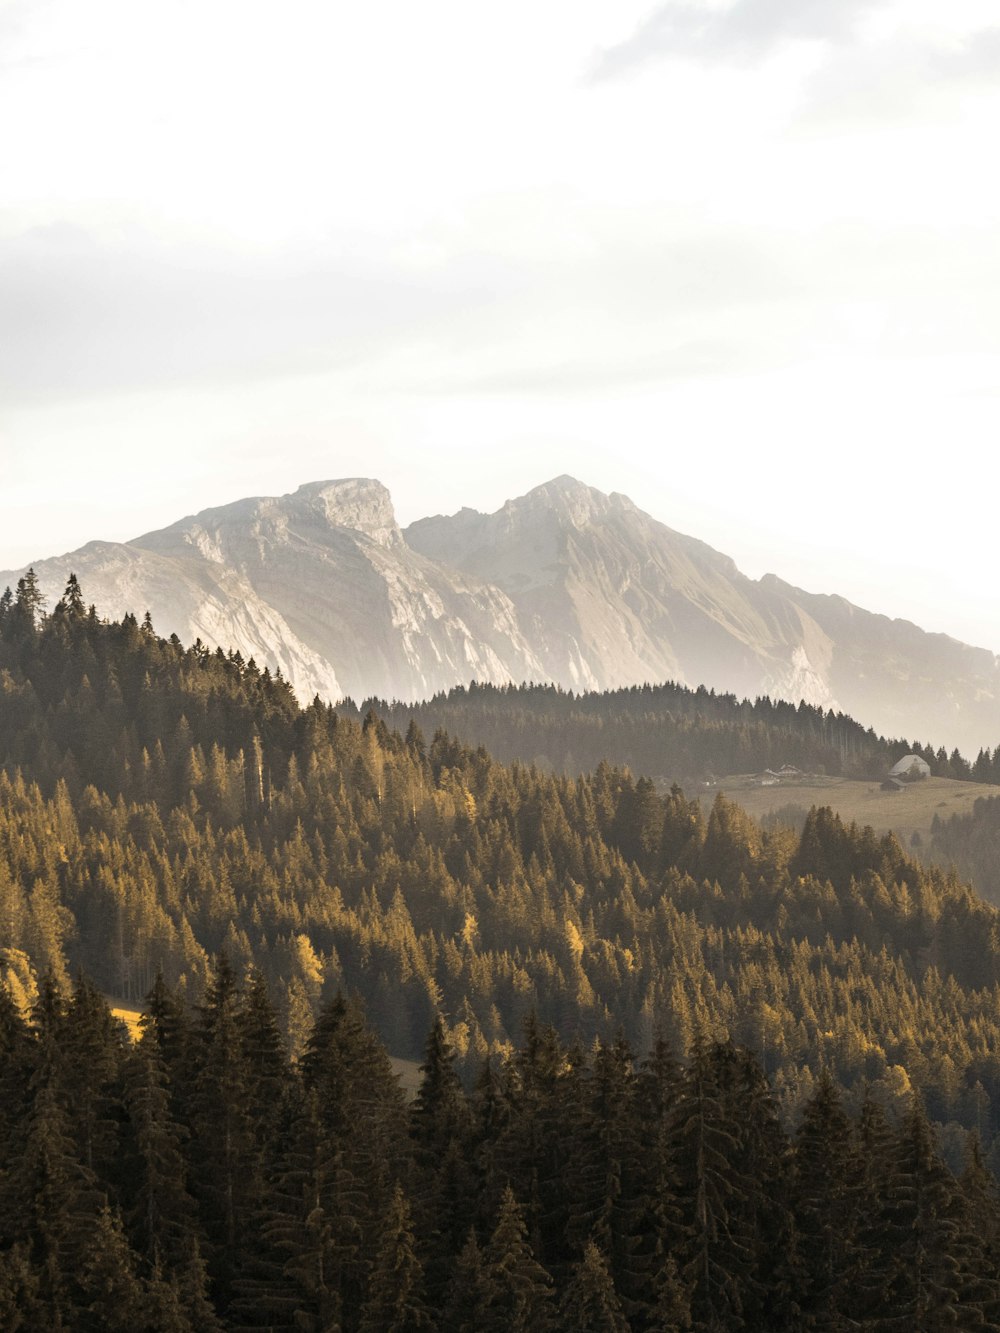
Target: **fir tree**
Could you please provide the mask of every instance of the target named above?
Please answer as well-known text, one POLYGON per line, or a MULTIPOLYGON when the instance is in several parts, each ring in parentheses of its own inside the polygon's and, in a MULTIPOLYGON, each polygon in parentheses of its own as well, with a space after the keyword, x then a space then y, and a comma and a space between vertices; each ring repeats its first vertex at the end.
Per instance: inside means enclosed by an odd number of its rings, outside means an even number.
POLYGON ((369 1294, 361 1313, 359 1333, 409 1333, 434 1326, 421 1294, 423 1272, 416 1251, 409 1206, 401 1185, 397 1182, 369 1283, 369 1294))
POLYGON ((499 1216, 484 1257, 486 1300, 481 1327, 484 1333, 501 1333, 504 1329, 514 1333, 542 1333, 553 1325, 552 1303, 554 1292, 550 1276, 535 1258, 528 1240, 523 1214, 511 1189, 507 1186, 502 1197, 499 1216))
POLYGON ((579 1333, 628 1333, 629 1327, 611 1277, 607 1262, 594 1242, 589 1240, 585 1246, 582 1260, 576 1265, 559 1305, 560 1326, 568 1330, 575 1330, 579 1333))

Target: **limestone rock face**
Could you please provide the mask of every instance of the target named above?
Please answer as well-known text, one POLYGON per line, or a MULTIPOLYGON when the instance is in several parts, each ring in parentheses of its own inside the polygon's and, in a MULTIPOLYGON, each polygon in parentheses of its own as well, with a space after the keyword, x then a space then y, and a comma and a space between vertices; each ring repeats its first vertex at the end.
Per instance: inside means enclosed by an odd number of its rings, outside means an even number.
MULTIPOLYGON (((751 581, 723 554, 654 520, 622 494, 607 495, 562 476, 486 515, 470 509, 398 527, 388 490, 375 479, 312 482, 285 496, 248 499, 198 514, 124 544, 94 542, 71 554, 34 562, 51 606, 72 570, 102 615, 151 612, 157 631, 241 652, 285 676, 300 698, 421 698, 463 682, 551 681, 579 691, 669 680, 752 696, 764 694, 840 709, 883 732, 976 751, 1000 743, 1000 659, 988 652, 855 607, 841 598, 810 595, 770 575, 751 581)), ((21 576, 19 570, 0 574, 0 588, 21 576)))
MULTIPOLYGON (((77 573, 87 600, 108 616, 150 610, 158 632, 234 649, 285 676, 301 699, 381 696, 417 699, 471 678, 498 683, 541 677, 541 667, 519 628, 513 606, 501 590, 436 565, 408 547, 397 524, 388 490, 376 480, 355 479, 307 484, 288 496, 248 499, 204 512, 124 544, 93 543, 72 554, 37 562, 35 568, 51 606, 71 570, 77 573)), ((24 571, 0 574, 0 588, 24 571)))
POLYGON ((576 688, 604 689, 669 679, 744 694, 760 693, 764 681, 784 697, 793 689, 812 703, 826 705, 834 701, 824 682, 823 663, 830 650, 823 633, 783 597, 773 595, 739 573, 731 559, 656 522, 621 494, 605 495, 564 476, 485 516, 465 509, 453 518, 422 519, 404 533, 409 545, 429 557, 500 586, 515 605, 525 632, 545 668, 545 678, 576 688))

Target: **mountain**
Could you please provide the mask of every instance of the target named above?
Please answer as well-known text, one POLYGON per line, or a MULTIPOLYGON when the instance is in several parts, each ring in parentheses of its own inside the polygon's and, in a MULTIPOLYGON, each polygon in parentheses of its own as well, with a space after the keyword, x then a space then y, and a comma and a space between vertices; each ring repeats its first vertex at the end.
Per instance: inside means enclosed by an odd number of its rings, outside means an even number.
MULTIPOLYGON (((87 597, 106 616, 149 609, 159 631, 234 649, 283 674, 300 696, 419 699, 474 678, 482 682, 550 681, 577 691, 667 680, 750 696, 767 694, 849 712, 884 733, 920 736, 975 752, 1000 741, 1000 659, 990 653, 853 606, 841 598, 808 594, 771 575, 751 581, 723 554, 660 523, 621 494, 606 495, 565 475, 508 502, 493 515, 467 509, 398 527, 388 490, 375 479, 313 482, 286 496, 248 499, 207 511, 123 544, 91 543, 78 551, 34 564, 47 597, 57 598, 70 571, 76 571, 87 597)), ((23 570, 0 573, 0 585, 15 583, 23 570)))
MULTIPOLYGON (((70 570, 77 573, 87 597, 106 616, 149 609, 160 632, 236 650, 273 670, 279 668, 301 699, 382 693, 416 699, 471 677, 494 681, 539 677, 542 669, 520 631, 515 607, 500 590, 435 564, 408 547, 397 524, 388 491, 378 481, 357 479, 303 485, 291 496, 248 499, 207 511, 124 544, 92 543, 73 553, 35 563, 40 584, 50 599, 57 597, 70 570)), ((20 575, 0 573, 0 586, 20 575)))
POLYGON ((608 496, 563 476, 485 516, 465 508, 457 516, 422 519, 406 529, 406 542, 424 555, 499 586, 517 607, 521 624, 543 664, 545 678, 569 687, 601 690, 666 678, 749 695, 766 692, 827 705, 835 702, 823 676, 831 649, 813 622, 790 601, 743 576, 731 560, 705 544, 664 527, 619 493, 608 496))

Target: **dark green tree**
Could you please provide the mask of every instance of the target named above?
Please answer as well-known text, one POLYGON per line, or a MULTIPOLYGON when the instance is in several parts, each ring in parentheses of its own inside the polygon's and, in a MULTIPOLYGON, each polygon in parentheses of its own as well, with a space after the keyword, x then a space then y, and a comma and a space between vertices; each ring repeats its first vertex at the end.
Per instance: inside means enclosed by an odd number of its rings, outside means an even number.
POLYGON ((370 1279, 368 1297, 362 1310, 359 1327, 360 1333, 409 1333, 433 1327, 433 1322, 422 1296, 423 1271, 417 1256, 409 1206, 401 1185, 397 1181, 370 1279))
POLYGON ((500 1333, 505 1330, 515 1333, 542 1333, 553 1326, 553 1288, 550 1276, 535 1258, 528 1240, 524 1217, 512 1190, 507 1186, 502 1197, 498 1220, 484 1255, 484 1269, 487 1298, 480 1326, 484 1333, 500 1333))
POLYGON ((559 1305, 559 1320, 561 1328, 581 1333, 628 1333, 630 1327, 618 1298, 607 1262, 597 1245, 592 1240, 585 1244, 582 1260, 576 1265, 559 1305))

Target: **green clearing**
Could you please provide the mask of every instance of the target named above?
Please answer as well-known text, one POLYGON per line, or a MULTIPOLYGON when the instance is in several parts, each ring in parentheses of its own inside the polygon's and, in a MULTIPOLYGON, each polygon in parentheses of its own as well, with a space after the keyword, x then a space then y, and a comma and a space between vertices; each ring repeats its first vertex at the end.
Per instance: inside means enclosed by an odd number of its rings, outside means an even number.
POLYGON ((113 997, 105 996, 114 1017, 124 1023, 128 1031, 129 1037, 132 1042, 138 1041, 142 1034, 142 1030, 140 1026, 140 1021, 143 1011, 113 997))
POLYGON ((397 1077, 408 1101, 412 1100, 418 1089, 421 1081, 420 1062, 391 1056, 390 1061, 394 1073, 397 1077))
POLYGON ((757 819, 789 806, 800 807, 804 812, 814 805, 831 807, 844 821, 871 826, 879 832, 894 831, 904 847, 909 847, 914 833, 918 833, 923 847, 929 846, 932 820, 936 814, 943 820, 970 812, 976 799, 1000 795, 1000 786, 931 777, 909 785, 904 790, 894 793, 882 791, 877 781, 860 781, 833 777, 809 776, 767 787, 755 786, 751 775, 735 775, 720 779, 716 787, 698 794, 706 815, 718 791, 757 819))

